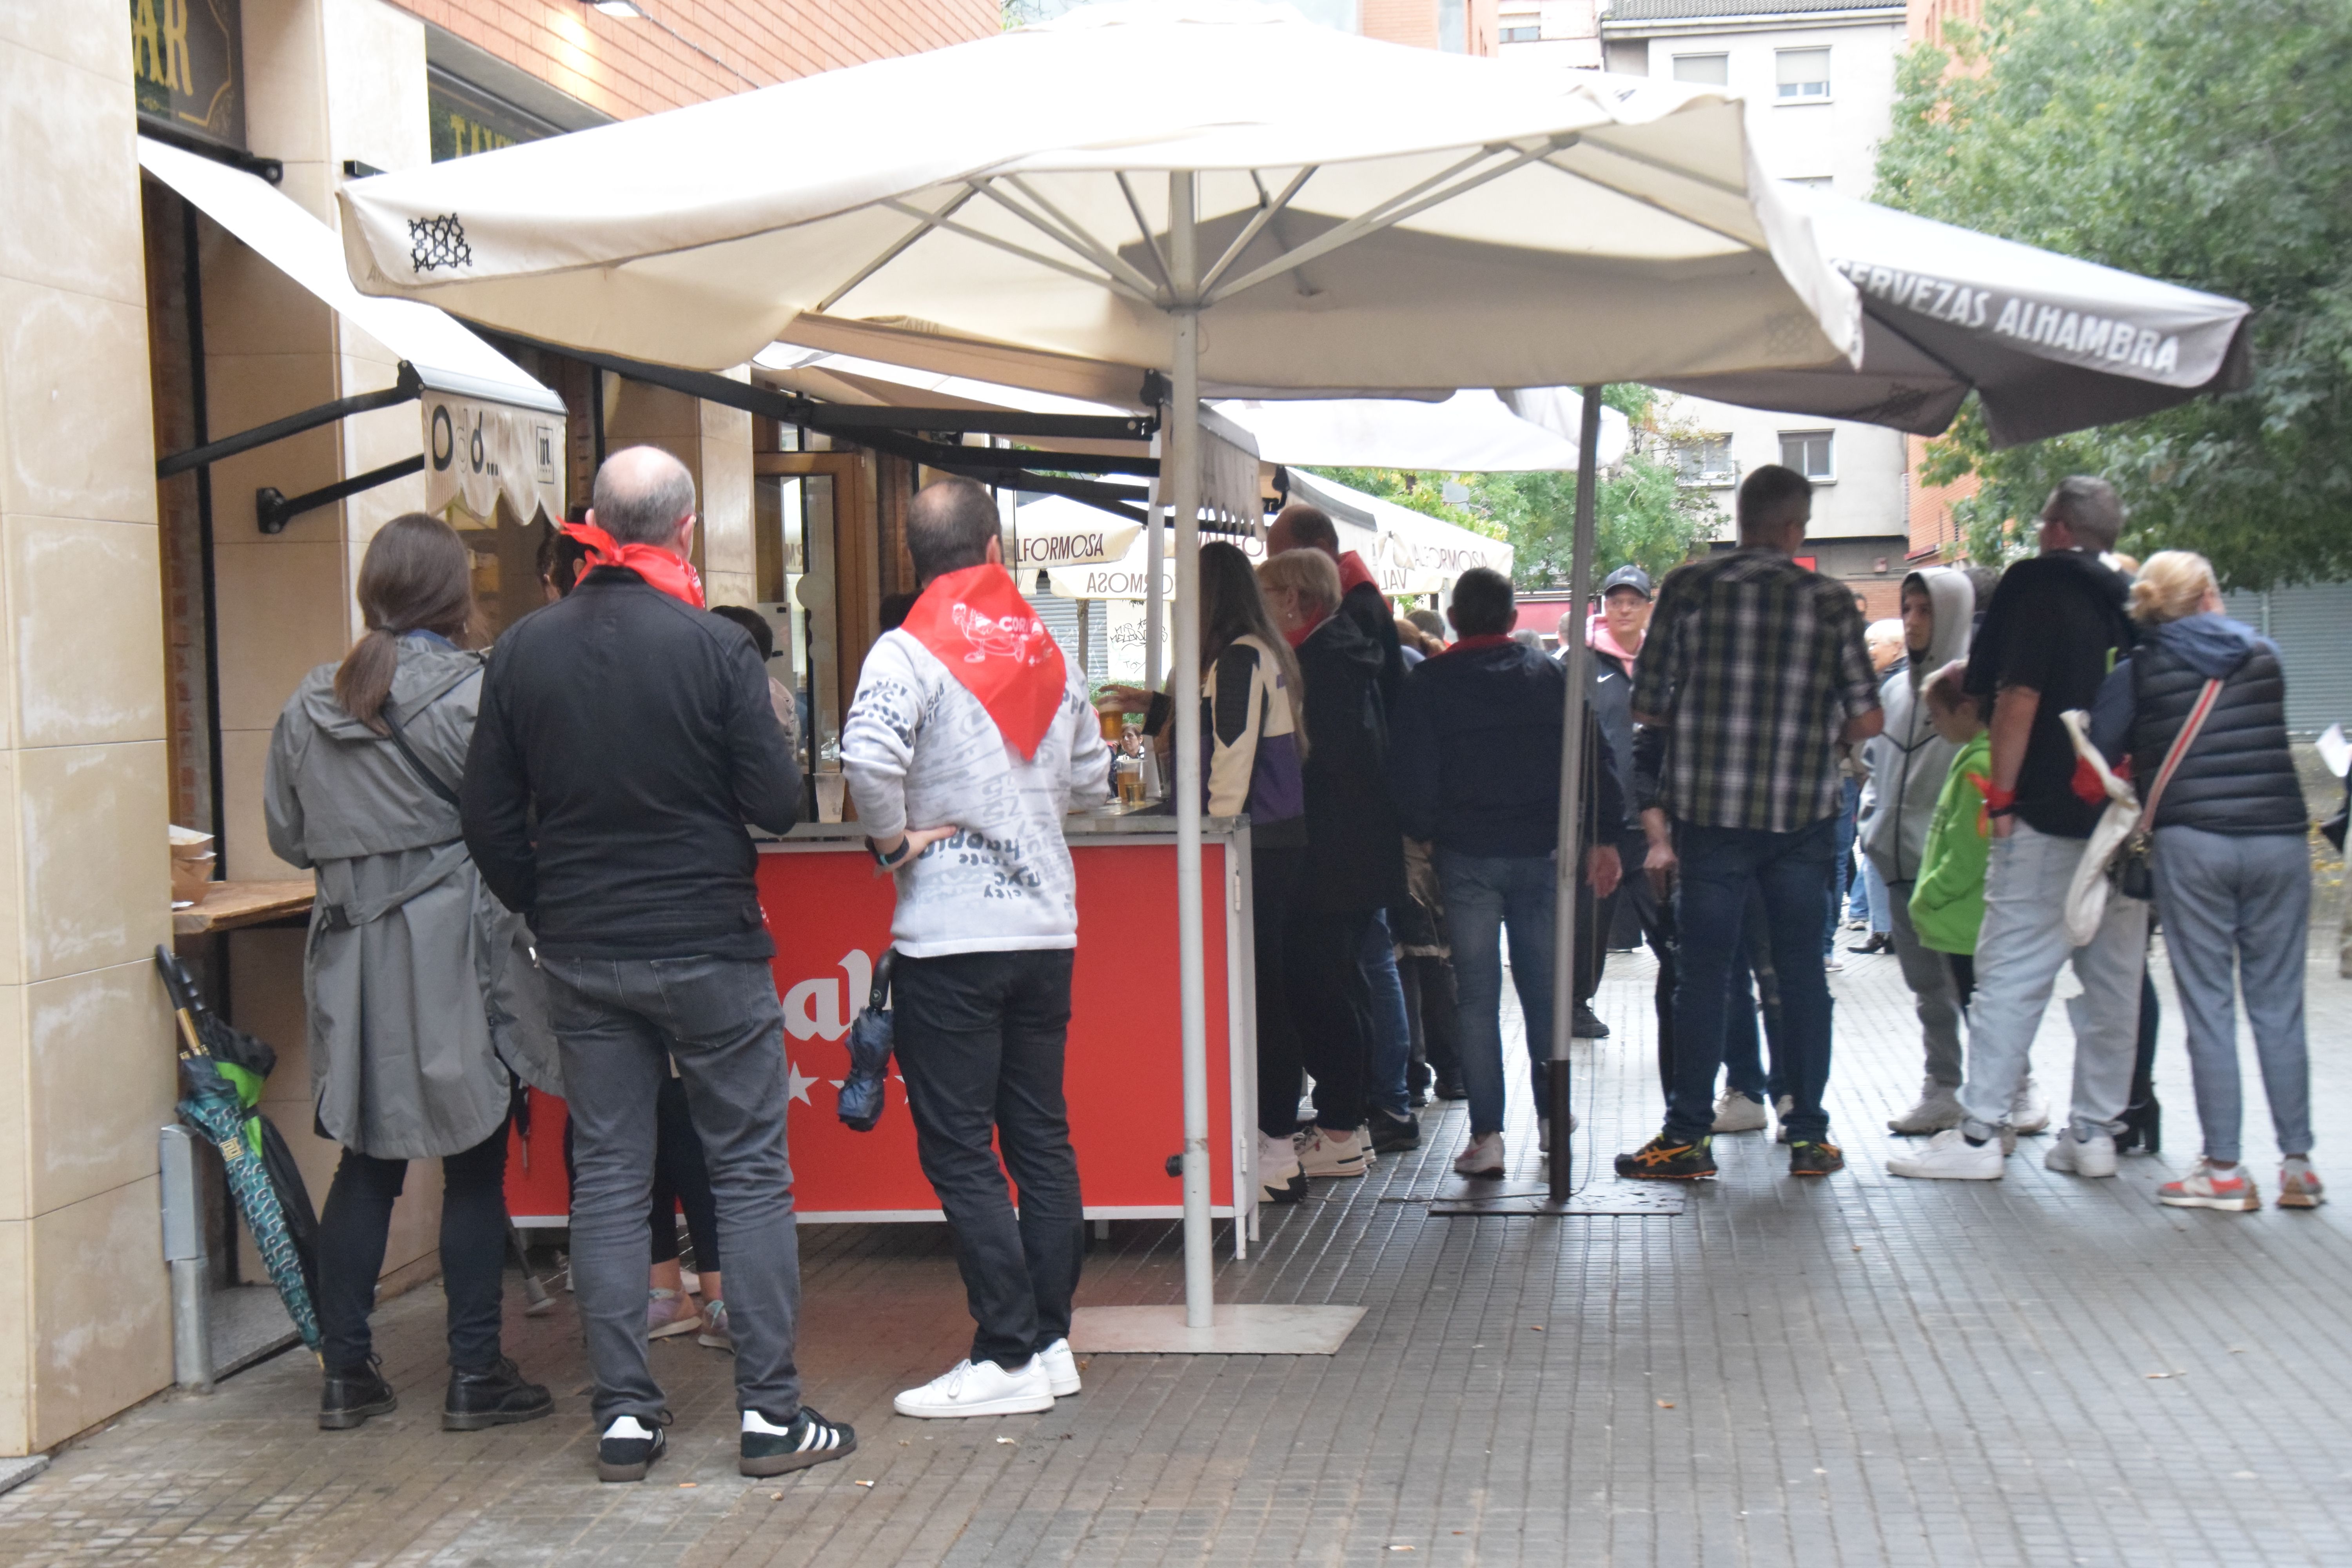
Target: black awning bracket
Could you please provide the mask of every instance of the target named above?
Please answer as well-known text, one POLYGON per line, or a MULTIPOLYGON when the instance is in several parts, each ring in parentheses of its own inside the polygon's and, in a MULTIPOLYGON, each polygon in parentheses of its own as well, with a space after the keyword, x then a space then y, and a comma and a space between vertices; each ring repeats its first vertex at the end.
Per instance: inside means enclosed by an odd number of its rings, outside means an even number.
POLYGON ((425 459, 421 453, 289 499, 275 487, 262 487, 256 491, 257 523, 260 532, 268 536, 282 532, 292 517, 338 502, 392 481, 424 470, 425 459))
POLYGON ((156 478, 160 481, 341 419, 348 416, 396 405, 416 399, 422 393, 422 382, 410 363, 402 362, 394 386, 339 399, 163 458, 156 463, 156 478))

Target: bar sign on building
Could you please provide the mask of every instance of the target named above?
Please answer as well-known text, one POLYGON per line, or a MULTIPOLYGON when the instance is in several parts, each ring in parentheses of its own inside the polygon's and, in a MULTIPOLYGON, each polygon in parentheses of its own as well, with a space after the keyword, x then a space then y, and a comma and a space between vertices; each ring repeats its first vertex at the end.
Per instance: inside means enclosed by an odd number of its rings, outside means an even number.
POLYGON ((246 146, 239 0, 129 0, 136 107, 141 116, 240 151, 246 146))

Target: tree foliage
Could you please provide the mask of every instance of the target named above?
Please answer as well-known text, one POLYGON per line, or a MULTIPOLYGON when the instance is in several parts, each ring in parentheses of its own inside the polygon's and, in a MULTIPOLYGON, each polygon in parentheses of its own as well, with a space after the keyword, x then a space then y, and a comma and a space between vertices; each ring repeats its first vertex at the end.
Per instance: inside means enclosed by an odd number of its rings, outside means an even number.
MULTIPOLYGON (((1512 544, 1515 584, 1523 589, 1565 587, 1570 576, 1576 475, 1564 472, 1429 475, 1390 469, 1327 468, 1312 470, 1339 483, 1512 544), (1446 501, 1443 483, 1451 479, 1467 491, 1464 500, 1446 501)), ((1680 563, 1713 534, 1721 516, 1708 491, 1678 486, 1675 468, 1657 455, 1660 434, 1654 422, 1658 401, 1651 388, 1613 384, 1604 390, 1604 404, 1625 414, 1635 428, 1636 439, 1625 461, 1599 477, 1595 508, 1596 541, 1595 580, 1621 564, 1639 563, 1655 578, 1680 563)))
POLYGON ((1920 478, 1933 483, 1974 472, 1982 489, 1958 510, 1975 559, 1994 563, 2016 548, 2053 480, 2068 472, 2101 472, 2118 484, 2133 511, 2126 549, 2191 548, 2210 556, 2226 584, 2243 587, 2352 575, 2352 5, 2343 0, 1989 0, 1981 27, 1948 26, 1951 49, 1917 46, 1903 60, 1893 135, 1880 151, 1878 200, 1902 209, 2244 300, 2252 306, 2253 384, 2137 420, 1993 454, 1973 404, 1930 453, 1920 478))

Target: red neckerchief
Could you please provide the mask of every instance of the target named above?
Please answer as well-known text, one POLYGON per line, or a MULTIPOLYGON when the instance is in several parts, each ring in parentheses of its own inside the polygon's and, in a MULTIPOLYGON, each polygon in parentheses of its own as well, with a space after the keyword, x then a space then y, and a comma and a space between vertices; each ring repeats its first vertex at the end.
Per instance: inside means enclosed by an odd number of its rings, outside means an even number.
POLYGON ((640 542, 619 544, 606 530, 589 522, 568 522, 562 525, 562 531, 585 547, 588 566, 617 565, 634 572, 657 590, 698 608, 705 608, 705 597, 699 576, 687 560, 662 547, 640 542))
POLYGON ((1510 635, 1497 633, 1464 637, 1450 646, 1441 657, 1462 652, 1480 650, 1516 643, 1516 638, 1510 635))
POLYGON ((1059 647, 1003 566, 985 563, 937 576, 923 591, 899 627, 939 658, 954 679, 981 701, 1004 739, 1025 761, 1034 757, 1057 713, 1065 693, 1066 670, 1059 647))
POLYGON ((1359 585, 1370 584, 1378 589, 1378 579, 1356 552, 1349 552, 1338 557, 1337 562, 1343 595, 1359 585))

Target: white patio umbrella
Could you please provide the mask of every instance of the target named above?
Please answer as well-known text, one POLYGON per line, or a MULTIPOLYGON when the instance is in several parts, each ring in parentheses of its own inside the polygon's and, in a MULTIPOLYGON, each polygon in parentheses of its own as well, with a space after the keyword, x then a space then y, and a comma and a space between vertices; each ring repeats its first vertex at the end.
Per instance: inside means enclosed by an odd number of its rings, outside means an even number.
MULTIPOLYGON (((1748 406, 1875 423, 1926 436, 1942 433, 1971 388, 1979 392, 1992 446, 2002 447, 2150 413, 2209 392, 2243 387, 2250 374, 2246 304, 1828 193, 1796 192, 1825 255, 1860 289, 1864 308, 1864 353, 1858 366, 1835 365, 1815 370, 1759 370, 1659 380, 1671 390, 1748 406)), ((1518 409, 1558 430, 1565 426, 1558 412, 1518 409)))
MULTIPOLYGON (((1556 72, 1380 43, 1305 25, 1289 10, 1204 3, 1094 8, 1053 24, 340 188, 354 281, 546 341, 709 369, 744 363, 776 340, 1107 402, 1130 397, 1146 366, 1168 374, 1160 500, 1173 504, 1177 562, 1176 689, 1198 687, 1197 519, 1204 500, 1229 510, 1256 499, 1202 494, 1200 396, 1444 395, 1463 387, 1584 385, 1850 362, 1861 352, 1858 296, 1820 257, 1806 218, 1757 164, 1739 101, 1689 85, 1556 72)), ((1201 900, 1198 705, 1176 704, 1188 1345, 1241 1349, 1213 1329, 1201 900)), ((1572 844, 1582 725, 1566 724, 1563 816, 1572 844)), ((1577 587, 1589 576, 1591 483, 1579 497, 1577 587)), ((1588 394, 1579 441, 1588 479, 1599 440, 1598 395, 1588 394)), ((1563 879, 1559 942, 1571 952, 1572 884, 1563 879)))
MULTIPOLYGON (((1234 399, 1215 404, 1218 412, 1255 435, 1262 459, 1287 466, 1356 467, 1470 473, 1574 470, 1580 458, 1575 438, 1582 413, 1575 393, 1564 393, 1569 417, 1557 428, 1524 418, 1491 389, 1471 388, 1437 402, 1397 399, 1234 399)), ((1624 415, 1604 407, 1598 462, 1606 467, 1622 459, 1631 436, 1624 415)))

